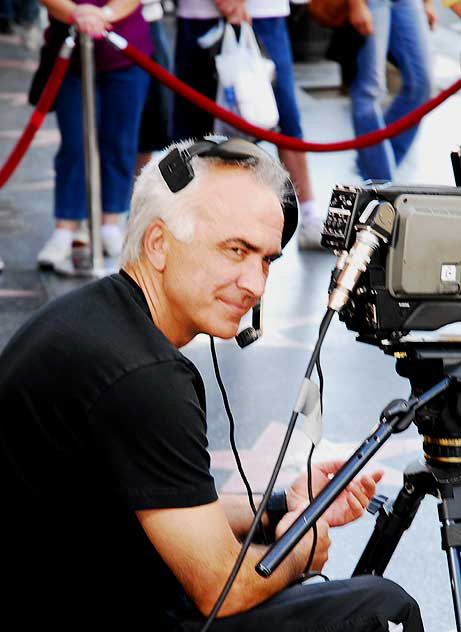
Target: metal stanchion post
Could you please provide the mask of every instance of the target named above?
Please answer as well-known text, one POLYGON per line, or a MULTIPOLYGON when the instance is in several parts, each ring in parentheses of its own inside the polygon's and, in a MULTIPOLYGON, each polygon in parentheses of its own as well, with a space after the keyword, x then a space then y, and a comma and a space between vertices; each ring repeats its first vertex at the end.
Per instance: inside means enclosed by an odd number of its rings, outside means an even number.
POLYGON ((101 238, 101 224, 102 216, 101 193, 100 162, 99 150, 97 138, 97 126, 96 115, 95 92, 94 46, 93 39, 88 35, 80 34, 80 41, 82 64, 82 86, 85 160, 85 174, 87 201, 91 243, 91 258, 92 268, 96 273, 103 269, 103 254, 101 238))
POLYGON ((95 96, 94 44, 92 38, 88 35, 79 33, 82 74, 83 122, 84 140, 85 179, 89 229, 90 229, 90 248, 83 244, 73 249, 72 261, 54 267, 56 272, 70 276, 76 276, 101 277, 116 270, 115 267, 109 270, 104 268, 103 248, 101 238, 101 226, 102 214, 101 191, 100 159, 97 135, 97 128, 95 96))

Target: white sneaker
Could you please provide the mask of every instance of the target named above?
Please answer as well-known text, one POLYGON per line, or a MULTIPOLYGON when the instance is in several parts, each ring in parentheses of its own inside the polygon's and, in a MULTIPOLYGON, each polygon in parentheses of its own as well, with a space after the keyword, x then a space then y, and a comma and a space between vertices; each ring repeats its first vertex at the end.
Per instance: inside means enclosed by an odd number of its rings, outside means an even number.
POLYGON ((73 231, 62 228, 57 228, 39 253, 37 258, 38 264, 41 269, 45 269, 52 270, 58 264, 69 258, 71 254, 71 247, 74 234, 73 231))
POLYGON ((15 31, 19 34, 22 44, 27 50, 34 51, 38 50, 41 44, 43 39, 43 35, 42 31, 37 24, 32 24, 25 26, 18 26, 15 31))
POLYGON ((121 254, 124 239, 124 235, 118 225, 114 224, 103 224, 101 227, 101 237, 104 253, 105 254, 110 257, 117 257, 121 254))
POLYGON ((298 231, 298 248, 301 250, 324 250, 320 243, 323 226, 324 223, 322 219, 316 216, 302 218, 298 231))

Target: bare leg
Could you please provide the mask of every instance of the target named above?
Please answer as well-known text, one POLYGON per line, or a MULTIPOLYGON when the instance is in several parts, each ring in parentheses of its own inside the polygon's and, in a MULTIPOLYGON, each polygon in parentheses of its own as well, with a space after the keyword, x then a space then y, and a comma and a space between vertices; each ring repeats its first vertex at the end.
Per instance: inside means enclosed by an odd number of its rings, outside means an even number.
POLYGON ((70 220, 58 219, 56 221, 56 228, 65 229, 74 232, 77 228, 78 222, 74 220, 70 220))
POLYGON ((290 177, 296 188, 299 200, 300 210, 300 226, 298 230, 298 245, 300 249, 320 249, 321 232, 323 224, 316 211, 314 196, 308 168, 308 162, 306 153, 292 150, 279 148, 278 152, 279 156, 289 173, 290 177))
POLYGON ((120 214, 118 213, 103 213, 102 222, 103 225, 118 225, 120 214))
POLYGON ((283 148, 279 148, 278 151, 281 162, 285 165, 296 188, 300 202, 314 199, 313 191, 309 175, 307 155, 306 153, 283 148))

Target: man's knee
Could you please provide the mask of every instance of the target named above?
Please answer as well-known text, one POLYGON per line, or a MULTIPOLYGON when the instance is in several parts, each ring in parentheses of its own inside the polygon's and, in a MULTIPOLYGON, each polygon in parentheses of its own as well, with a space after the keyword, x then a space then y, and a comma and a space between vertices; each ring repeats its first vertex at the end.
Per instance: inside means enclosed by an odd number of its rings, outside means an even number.
POLYGON ((367 602, 367 606, 378 615, 386 618, 391 621, 398 623, 420 618, 420 613, 418 604, 401 586, 390 580, 381 577, 371 576, 353 578, 357 583, 357 589, 364 590, 367 602))

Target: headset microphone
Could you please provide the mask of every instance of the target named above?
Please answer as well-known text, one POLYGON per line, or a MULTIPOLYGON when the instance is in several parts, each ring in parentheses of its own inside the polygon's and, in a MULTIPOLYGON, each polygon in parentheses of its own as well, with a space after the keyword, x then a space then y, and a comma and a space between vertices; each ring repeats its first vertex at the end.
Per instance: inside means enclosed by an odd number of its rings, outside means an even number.
POLYGON ((252 313, 252 326, 248 327, 237 334, 235 338, 239 346, 243 348, 258 340, 262 335, 262 298, 260 298, 253 308, 252 313))

